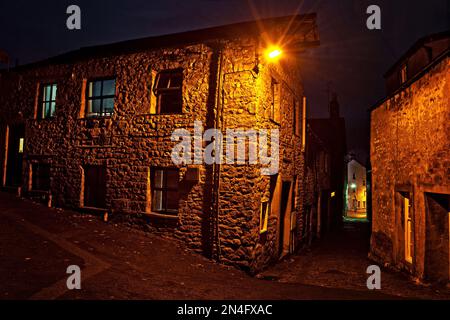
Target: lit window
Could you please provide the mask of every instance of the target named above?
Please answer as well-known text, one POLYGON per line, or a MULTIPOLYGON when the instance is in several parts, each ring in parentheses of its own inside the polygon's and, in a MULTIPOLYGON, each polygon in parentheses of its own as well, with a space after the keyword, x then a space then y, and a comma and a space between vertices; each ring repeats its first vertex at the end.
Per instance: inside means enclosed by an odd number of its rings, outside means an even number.
POLYGON ((405 64, 401 67, 400 72, 400 78, 401 84, 405 83, 407 80, 407 65, 405 64))
POLYGON ((154 89, 154 93, 157 98, 157 114, 165 114, 182 113, 182 90, 183 74, 181 69, 176 69, 174 70, 169 70, 163 71, 158 73, 155 80, 154 89))
POLYGON ((267 231, 268 224, 269 208, 270 208, 269 201, 264 201, 261 203, 260 214, 260 233, 263 233, 267 231))
POLYGON ((111 116, 114 111, 114 100, 115 96, 116 84, 115 79, 103 79, 99 80, 88 81, 87 99, 87 111, 86 113, 87 117, 104 116, 111 116))
POLYGON ((174 215, 178 214, 179 198, 178 186, 179 182, 179 174, 178 169, 156 169, 152 171, 152 179, 151 183, 152 189, 152 210, 155 212, 174 215))
POLYGON ((24 138, 19 138, 19 148, 18 153, 23 153, 24 149, 24 138))
POLYGON ((43 85, 42 87, 41 96, 40 94, 41 100, 39 106, 40 106, 38 112, 39 112, 38 117, 39 119, 43 119, 53 117, 56 109, 56 102, 57 84, 49 84, 47 85, 43 85))

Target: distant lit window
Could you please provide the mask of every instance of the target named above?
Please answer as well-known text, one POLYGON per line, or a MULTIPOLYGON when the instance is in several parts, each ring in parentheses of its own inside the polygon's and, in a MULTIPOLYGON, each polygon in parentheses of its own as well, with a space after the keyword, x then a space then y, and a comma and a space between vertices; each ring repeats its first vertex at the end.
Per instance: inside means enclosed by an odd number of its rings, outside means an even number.
POLYGON ((18 153, 23 153, 24 149, 24 138, 20 138, 19 141, 19 148, 18 153))
POLYGON ((152 171, 151 175, 152 197, 152 211, 160 213, 175 215, 178 213, 179 199, 179 193, 178 189, 179 185, 179 173, 178 169, 168 168, 157 168, 152 171))
POLYGON ((167 114, 182 113, 182 90, 183 74, 181 69, 176 69, 174 70, 166 70, 158 73, 156 77, 153 90, 155 95, 157 98, 157 110, 156 110, 158 114, 167 114))
POLYGON ((280 112, 281 114, 280 105, 280 100, 281 102, 280 95, 281 97, 280 84, 274 79, 272 79, 271 88, 271 96, 270 115, 270 119, 275 122, 278 123, 280 122, 280 112))
POLYGON ((268 219, 269 215, 270 205, 269 201, 264 201, 261 203, 260 214, 260 233, 263 233, 267 231, 268 223, 268 219))
POLYGON ((401 84, 405 83, 407 80, 407 64, 406 64, 402 65, 402 66, 400 70, 400 78, 401 84))
POLYGON ((88 81, 87 94, 86 115, 87 117, 106 116, 111 116, 114 111, 114 101, 115 97, 116 83, 115 79, 102 79, 98 80, 88 81))
POLYGON ((38 117, 39 119, 43 119, 53 117, 56 109, 56 102, 57 84, 48 84, 42 86, 40 97, 41 98, 38 111, 38 117))
POLYGON ((356 189, 357 185, 354 183, 352 183, 351 186, 352 189, 356 189))

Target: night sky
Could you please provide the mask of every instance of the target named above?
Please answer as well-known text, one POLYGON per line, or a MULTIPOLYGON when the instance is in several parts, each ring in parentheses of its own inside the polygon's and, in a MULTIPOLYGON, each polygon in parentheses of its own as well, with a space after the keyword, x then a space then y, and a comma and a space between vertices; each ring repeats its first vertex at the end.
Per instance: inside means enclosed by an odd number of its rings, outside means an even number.
POLYGON ((82 47, 141 37, 177 32, 249 20, 259 17, 270 17, 311 12, 317 12, 321 44, 319 48, 311 49, 301 56, 304 66, 302 73, 309 102, 308 116, 313 117, 327 117, 327 84, 337 93, 341 106, 341 114, 346 118, 349 150, 355 150, 363 161, 368 152, 369 130, 369 114, 366 110, 384 95, 383 74, 416 40, 425 35, 450 29, 450 0, 413 1, 409 0, 321 0, 187 0, 183 1, 169 0, 130 0, 126 1, 110 0, 91 1, 85 0, 60 0, 48 1, 0 0, 0 47, 10 55, 12 61, 18 60, 20 64, 38 60, 82 47), (366 28, 366 9, 371 3, 381 6, 382 31, 371 31, 366 28), (66 8, 73 3, 79 5, 82 13, 82 30, 71 31, 66 28, 66 8))

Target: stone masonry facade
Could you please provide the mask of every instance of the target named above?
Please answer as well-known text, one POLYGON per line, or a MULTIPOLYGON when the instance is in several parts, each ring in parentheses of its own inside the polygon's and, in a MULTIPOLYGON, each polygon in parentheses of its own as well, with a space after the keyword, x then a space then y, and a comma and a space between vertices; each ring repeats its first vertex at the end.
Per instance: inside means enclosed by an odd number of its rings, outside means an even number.
POLYGON ((45 190, 53 206, 108 213, 110 219, 145 222, 146 229, 164 232, 185 241, 189 247, 221 262, 238 266, 250 272, 257 272, 290 251, 299 240, 297 236, 303 226, 303 191, 305 186, 303 133, 304 122, 294 114, 302 114, 303 89, 299 66, 294 54, 285 56, 277 62, 268 62, 263 55, 268 36, 275 37, 285 32, 290 20, 294 19, 299 28, 287 34, 299 44, 316 43, 315 15, 269 20, 265 31, 247 31, 256 29, 256 23, 214 29, 209 32, 190 33, 147 40, 133 48, 133 42, 87 49, 0 73, 0 139, 3 186, 8 187, 7 175, 11 167, 11 138, 17 125, 24 127, 21 179, 17 186, 25 196, 33 194, 33 164, 49 165, 49 190, 45 190), (174 165, 170 153, 177 142, 170 140, 175 129, 186 129, 193 133, 194 121, 201 121, 205 128, 217 128, 224 133, 227 128, 246 129, 280 129, 279 173, 273 176, 261 175, 261 164, 174 165), (151 176, 155 168, 174 168, 178 169, 178 211, 176 215, 166 215, 152 212, 153 187, 151 176), (157 98, 152 89, 159 71, 182 69, 182 111, 175 114, 156 114, 157 98), (85 114, 87 84, 90 79, 115 78, 114 113, 101 117, 89 117, 85 114), (84 204, 86 166, 101 165, 106 169, 104 208, 87 208, 84 204), (38 118, 39 94, 46 83, 57 83, 55 116, 45 119, 38 118), (279 83, 279 117, 274 122, 269 115, 273 106, 273 82, 279 83), (265 200, 271 203, 266 228, 261 230, 262 204, 265 200), (237 26, 241 32, 235 33, 237 26))
POLYGON ((449 267, 448 200, 450 193, 450 59, 448 51, 433 61, 430 65, 371 111, 371 147, 373 219, 373 229, 371 241, 371 256, 376 260, 407 272, 419 279, 448 281, 449 267), (440 219, 437 227, 433 225, 433 219, 440 219), (433 207, 436 202, 441 209, 434 210, 433 207))

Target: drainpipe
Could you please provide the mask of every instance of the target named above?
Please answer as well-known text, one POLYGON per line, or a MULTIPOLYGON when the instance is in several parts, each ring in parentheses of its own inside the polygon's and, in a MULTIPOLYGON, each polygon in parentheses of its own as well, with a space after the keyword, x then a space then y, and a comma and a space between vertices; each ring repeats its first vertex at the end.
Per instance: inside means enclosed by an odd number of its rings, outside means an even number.
MULTIPOLYGON (((216 250, 215 251, 217 261, 220 262, 221 253, 220 232, 219 222, 220 208, 220 172, 221 168, 220 163, 214 162, 213 167, 213 203, 212 208, 214 219, 214 233, 216 250)), ((218 47, 218 64, 217 79, 215 109, 215 113, 214 128, 222 132, 222 126, 221 119, 222 121, 223 101, 223 83, 222 79, 223 61, 223 45, 220 44, 218 47)))

